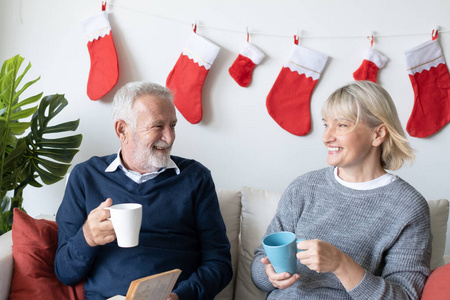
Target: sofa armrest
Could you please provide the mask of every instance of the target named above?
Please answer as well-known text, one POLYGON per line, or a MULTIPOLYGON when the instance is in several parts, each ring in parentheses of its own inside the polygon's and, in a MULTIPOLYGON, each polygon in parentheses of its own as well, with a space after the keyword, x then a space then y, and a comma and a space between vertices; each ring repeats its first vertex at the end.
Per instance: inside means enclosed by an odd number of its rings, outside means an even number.
POLYGON ((1 276, 0 285, 0 299, 8 299, 9 297, 10 288, 13 272, 13 265, 12 242, 12 233, 13 232, 9 231, 4 234, 0 236, 0 272, 1 276))

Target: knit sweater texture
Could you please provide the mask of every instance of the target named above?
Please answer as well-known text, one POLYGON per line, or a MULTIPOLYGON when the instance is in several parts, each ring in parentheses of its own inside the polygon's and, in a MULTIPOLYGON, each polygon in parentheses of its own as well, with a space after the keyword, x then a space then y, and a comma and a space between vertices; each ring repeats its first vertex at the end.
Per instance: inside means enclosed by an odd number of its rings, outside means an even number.
POLYGON ((116 154, 102 157, 95 157, 74 167, 69 178, 64 197, 56 217, 58 228, 58 248, 55 261, 55 271, 58 277, 64 284, 72 285, 85 278, 85 292, 87 299, 104 299, 117 295, 125 295, 132 280, 177 268, 183 270, 174 288, 180 299, 212 299, 228 284, 232 277, 230 245, 226 235, 226 229, 220 211, 214 184, 209 171, 198 162, 174 156, 170 157, 180 167, 180 174, 176 174, 174 169, 168 169, 151 180, 138 184, 129 178, 119 169, 113 172, 105 172, 106 167, 115 159, 116 154), (113 199, 113 204, 132 202, 140 203, 143 207, 143 217, 138 246, 131 248, 119 248, 116 241, 102 246, 90 247, 84 238, 82 227, 89 213, 109 197, 113 199))
POLYGON ((425 282, 430 273, 431 245, 431 232, 429 208, 423 196, 405 181, 399 178, 387 185, 369 190, 356 190, 348 188, 338 183, 334 177, 333 168, 326 168, 302 175, 292 182, 281 197, 276 213, 265 234, 281 231, 295 232, 297 238, 317 239, 330 243, 349 256, 366 270, 362 280, 354 289, 347 291, 333 273, 315 273, 297 259, 297 268, 300 278, 288 289, 275 289, 268 279, 260 259, 266 256, 262 245, 256 249, 251 271, 254 284, 261 290, 268 292, 268 299, 394 299, 420 299, 425 282))

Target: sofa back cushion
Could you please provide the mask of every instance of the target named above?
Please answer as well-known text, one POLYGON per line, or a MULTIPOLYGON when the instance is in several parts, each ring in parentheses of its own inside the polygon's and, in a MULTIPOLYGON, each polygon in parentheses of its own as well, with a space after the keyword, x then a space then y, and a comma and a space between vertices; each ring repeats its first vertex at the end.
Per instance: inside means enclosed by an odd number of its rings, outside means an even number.
POLYGON ((57 240, 57 226, 55 221, 35 219, 29 216, 24 212, 15 207, 12 231, 14 269, 9 300, 47 299, 74 299, 84 299, 84 286, 81 282, 76 287, 67 286, 60 282, 57 278, 54 271, 54 261, 58 243, 57 240))
POLYGON ((240 226, 241 204, 241 194, 240 190, 217 189, 217 193, 221 212, 224 222, 226 226, 227 236, 231 244, 231 250, 230 248, 232 259, 233 277, 229 285, 216 296, 214 300, 229 300, 233 298, 235 288, 237 267, 238 263, 238 252, 239 242, 240 226))
POLYGON ((430 210, 430 214, 432 233, 433 237, 432 248, 431 269, 433 270, 438 267, 444 265, 444 259, 443 257, 445 253, 446 238, 447 226, 449 214, 449 201, 446 199, 442 199, 438 200, 429 200, 428 202, 430 210))
POLYGON ((241 190, 242 195, 241 232, 241 246, 239 250, 238 277, 237 275, 235 300, 251 300, 265 299, 266 293, 255 287, 251 279, 250 268, 254 255, 255 248, 261 245, 261 240, 267 229, 275 213, 281 194, 264 190, 243 187, 241 190))

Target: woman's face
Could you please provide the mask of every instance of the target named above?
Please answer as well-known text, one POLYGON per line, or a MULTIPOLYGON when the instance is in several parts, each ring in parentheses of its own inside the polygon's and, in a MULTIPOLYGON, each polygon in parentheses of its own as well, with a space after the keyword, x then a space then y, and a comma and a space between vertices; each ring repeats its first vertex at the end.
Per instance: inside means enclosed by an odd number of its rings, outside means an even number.
POLYGON ((379 143, 375 141, 377 136, 376 129, 370 127, 361 120, 355 128, 355 122, 341 118, 334 118, 323 117, 324 126, 323 141, 328 150, 327 163, 332 166, 336 166, 343 170, 354 172, 362 172, 371 170, 380 166, 380 156, 379 143))

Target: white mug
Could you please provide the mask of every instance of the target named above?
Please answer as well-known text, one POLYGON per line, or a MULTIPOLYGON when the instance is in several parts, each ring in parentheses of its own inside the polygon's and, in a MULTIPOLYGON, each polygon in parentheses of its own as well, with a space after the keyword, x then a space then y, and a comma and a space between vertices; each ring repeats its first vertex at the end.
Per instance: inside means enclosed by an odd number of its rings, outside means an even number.
POLYGON ((124 203, 118 204, 109 207, 104 208, 110 210, 111 219, 117 239, 118 246, 125 248, 134 247, 138 245, 139 241, 139 236, 142 220, 142 205, 137 203, 124 203))

